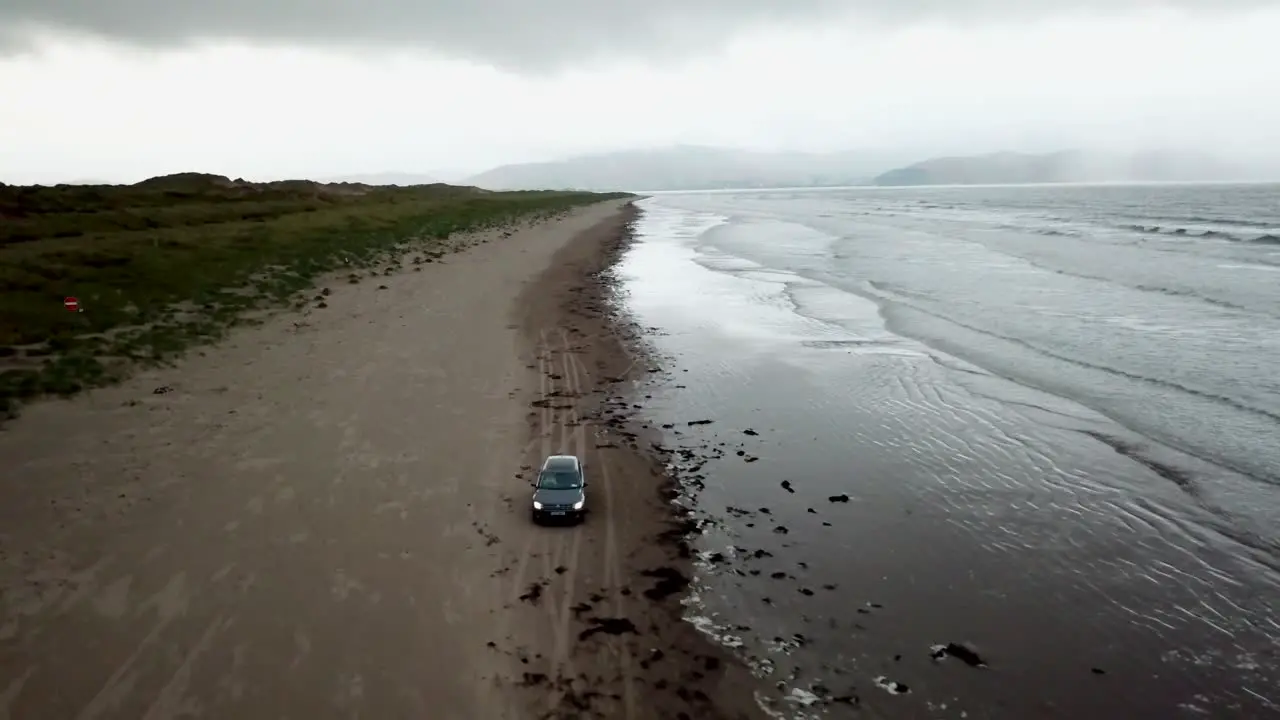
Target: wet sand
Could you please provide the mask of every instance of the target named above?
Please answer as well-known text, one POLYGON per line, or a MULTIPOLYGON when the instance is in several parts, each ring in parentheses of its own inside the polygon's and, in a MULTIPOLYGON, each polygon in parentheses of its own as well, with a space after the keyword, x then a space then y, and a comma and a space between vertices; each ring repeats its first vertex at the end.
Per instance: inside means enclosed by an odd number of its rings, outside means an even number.
POLYGON ((672 514, 662 459, 640 451, 626 398, 645 371, 606 305, 609 281, 599 274, 623 245, 632 208, 611 201, 507 233, 480 234, 444 260, 352 284, 333 279, 323 308, 276 316, 168 368, 142 373, 118 387, 32 406, 0 432, 0 718, 350 717, 459 719, 544 717, 697 718, 746 717, 753 711, 746 674, 679 618, 690 554, 672 514), (527 473, 546 452, 580 452, 592 470, 589 520, 579 528, 541 528, 529 523, 527 473))

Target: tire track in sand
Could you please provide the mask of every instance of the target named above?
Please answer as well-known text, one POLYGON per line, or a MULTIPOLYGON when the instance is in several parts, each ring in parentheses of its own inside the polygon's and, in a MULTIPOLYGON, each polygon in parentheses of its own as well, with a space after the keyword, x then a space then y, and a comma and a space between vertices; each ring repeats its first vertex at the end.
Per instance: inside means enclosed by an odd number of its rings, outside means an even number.
MULTIPOLYGON (((533 438, 527 445, 524 457, 528 457, 528 451, 535 444, 539 445, 541 450, 539 457, 545 458, 549 454, 552 443, 551 434, 555 429, 547 430, 552 424, 552 411, 549 407, 553 385, 550 378, 545 338, 545 330, 541 334, 535 352, 539 382, 539 401, 544 401, 540 407, 537 437, 533 438)), ((545 539, 542 533, 532 531, 537 529, 532 527, 530 532, 525 533, 525 540, 517 557, 515 571, 510 577, 505 595, 510 603, 520 603, 520 596, 525 590, 525 582, 531 558, 536 554, 543 554, 545 550, 545 539)), ((501 624, 504 632, 510 627, 511 620, 509 614, 501 624)), ((536 467, 528 472, 537 473, 536 467)), ((523 512, 517 508, 516 513, 523 512)))
MULTIPOLYGON (((623 572, 618 549, 616 520, 618 510, 615 505, 613 490, 613 480, 609 472, 608 465, 600 456, 600 450, 595 450, 596 461, 592 463, 593 474, 603 486, 605 511, 603 566, 604 585, 612 601, 613 617, 624 617, 624 611, 621 590, 626 578, 623 572)), ((608 643, 618 661, 618 667, 623 683, 623 719, 630 720, 636 716, 635 679, 633 673, 633 660, 630 648, 624 638, 609 638, 608 643)), ((581 361, 570 354, 569 359, 574 368, 575 377, 580 377, 585 374, 581 361)), ((599 433, 593 429, 591 437, 598 437, 599 433)), ((587 342, 595 341, 593 336, 587 342)))
MULTIPOLYGON (((554 559, 545 556, 544 569, 547 577, 552 577, 557 568, 565 568, 559 575, 561 588, 557 602, 548 604, 554 633, 549 676, 557 683, 548 697, 548 708, 554 710, 563 698, 565 685, 577 674, 572 654, 572 641, 570 628, 584 527, 571 528, 567 539, 564 533, 556 533, 554 559), (561 563, 566 549, 568 553, 567 562, 561 563)), ((582 379, 577 368, 571 361, 571 344, 563 328, 560 332, 560 373, 563 391, 560 396, 570 400, 564 414, 559 417, 558 427, 561 431, 561 442, 557 452, 571 452, 585 461, 586 437, 578 409, 582 379)), ((551 344, 547 342, 549 354, 551 344)))
MULTIPOLYGON (((487 500, 467 508, 477 533, 484 536, 484 544, 476 550, 487 550, 490 538, 496 537, 495 532, 497 516, 500 511, 509 510, 504 500, 511 474, 506 455, 495 447, 497 438, 489 442, 489 459, 485 473, 481 476, 487 492, 487 500)), ((520 716, 520 709, 513 697, 509 700, 503 694, 491 692, 480 699, 480 707, 488 707, 491 713, 501 708, 500 714, 491 715, 495 718, 515 718, 520 716)), ((498 616, 502 618, 496 625, 492 640, 510 639, 511 613, 505 611, 498 616)), ((479 589, 461 579, 461 573, 455 568, 454 581, 461 589, 463 602, 473 602, 479 589)), ((519 457, 526 457, 533 450, 537 440, 529 439, 521 450, 519 457)), ((489 684, 495 691, 503 686, 504 680, 500 674, 489 678, 489 684)), ((515 601, 514 596, 508 593, 503 579, 498 576, 498 586, 501 590, 500 598, 510 598, 515 601)), ((498 548, 494 562, 499 567, 504 567, 503 556, 505 550, 498 548)), ((530 550, 528 538, 521 552, 522 566, 530 550)))
MULTIPOLYGON (((498 593, 506 610, 496 618, 493 638, 518 642, 511 633, 514 627, 525 622, 517 608, 523 601, 520 597, 529 590, 528 576, 531 560, 546 553, 546 536, 530 524, 524 526, 519 548, 514 555, 507 555, 498 572, 498 593)), ((534 402, 540 402, 535 434, 524 445, 519 456, 522 482, 529 483, 529 473, 538 470, 531 464, 540 461, 532 458, 533 451, 540 451, 543 458, 550 452, 555 425, 552 410, 548 408, 554 387, 550 377, 552 373, 544 338, 533 348, 539 387, 534 402)), ((513 523, 528 523, 528 496, 517 492, 510 506, 503 502, 500 491, 494 497, 487 510, 490 518, 495 518, 499 512, 514 513, 513 523)), ((509 702, 503 717, 516 718, 525 717, 525 707, 519 696, 508 695, 509 702)), ((500 479, 499 486, 511 479, 510 473, 498 472, 492 476, 500 479)), ((517 645, 510 650, 518 653, 526 648, 517 645)), ((516 685, 520 683, 517 674, 516 685)))
MULTIPOLYGON (((530 524, 516 559, 514 571, 502 585, 502 595, 509 605, 518 605, 531 585, 547 585, 557 578, 564 584, 539 603, 552 631, 551 642, 553 649, 547 659, 550 670, 548 677, 553 682, 566 675, 572 676, 577 671, 569 655, 568 620, 571 612, 581 539, 581 534, 577 528, 568 529, 573 538, 566 538, 560 528, 543 528, 530 524), (536 559, 541 559, 542 578, 529 582, 536 559), (567 553, 569 557, 565 569, 558 577, 555 573, 567 553)), ((572 393, 567 387, 572 377, 564 363, 557 364, 553 344, 546 330, 540 332, 535 352, 539 382, 539 411, 536 436, 526 444, 524 458, 537 446, 541 453, 532 461, 539 464, 546 456, 577 448, 580 453, 586 438, 578 438, 575 423, 577 418, 576 405, 567 413, 560 415, 555 401, 572 393)), ((513 622, 517 621, 519 612, 506 613, 498 624, 499 636, 509 637, 513 622)), ((554 684, 548 690, 546 702, 553 710, 562 698, 564 693, 554 684)), ((514 511, 518 514, 525 510, 517 506, 514 511)), ((519 714, 518 708, 512 708, 512 714, 519 714)), ((539 468, 533 467, 530 472, 536 473, 539 468)))

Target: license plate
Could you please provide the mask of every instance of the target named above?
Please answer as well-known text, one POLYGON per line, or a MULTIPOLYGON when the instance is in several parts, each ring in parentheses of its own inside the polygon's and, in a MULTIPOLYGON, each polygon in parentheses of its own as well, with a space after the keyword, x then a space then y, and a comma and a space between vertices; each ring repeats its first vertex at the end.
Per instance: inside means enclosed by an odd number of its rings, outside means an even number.
POLYGON ((565 511, 554 511, 550 513, 553 516, 563 516, 566 514, 565 511))

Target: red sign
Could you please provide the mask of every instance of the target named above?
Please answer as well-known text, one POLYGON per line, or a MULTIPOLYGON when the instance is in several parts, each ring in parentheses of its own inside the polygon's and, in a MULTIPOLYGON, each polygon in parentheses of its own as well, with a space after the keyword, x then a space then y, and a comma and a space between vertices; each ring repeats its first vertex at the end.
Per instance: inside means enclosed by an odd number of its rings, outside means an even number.
POLYGON ((77 298, 73 297, 67 297, 64 301, 64 307, 69 311, 73 312, 77 312, 79 308, 79 304, 77 298))

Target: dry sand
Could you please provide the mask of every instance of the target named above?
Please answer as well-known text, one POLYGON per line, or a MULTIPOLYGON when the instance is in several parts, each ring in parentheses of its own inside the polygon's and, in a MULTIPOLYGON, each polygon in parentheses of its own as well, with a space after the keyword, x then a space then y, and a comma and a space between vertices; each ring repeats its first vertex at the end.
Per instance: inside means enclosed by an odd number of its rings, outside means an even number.
POLYGON ((329 718, 464 720, 549 717, 732 718, 754 715, 747 675, 678 618, 688 552, 673 527, 661 457, 639 451, 647 441, 630 428, 623 401, 629 379, 641 371, 622 326, 605 311, 601 271, 626 242, 625 225, 636 209, 614 200, 504 234, 485 234, 443 261, 352 285, 335 278, 325 308, 273 317, 166 369, 144 372, 120 386, 30 406, 0 434, 0 719, 329 718), (541 528, 529 523, 526 471, 553 450, 583 454, 591 471, 591 517, 579 528, 541 528))

